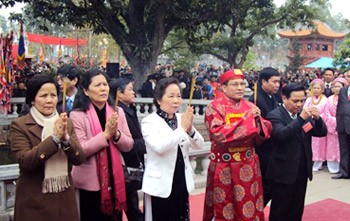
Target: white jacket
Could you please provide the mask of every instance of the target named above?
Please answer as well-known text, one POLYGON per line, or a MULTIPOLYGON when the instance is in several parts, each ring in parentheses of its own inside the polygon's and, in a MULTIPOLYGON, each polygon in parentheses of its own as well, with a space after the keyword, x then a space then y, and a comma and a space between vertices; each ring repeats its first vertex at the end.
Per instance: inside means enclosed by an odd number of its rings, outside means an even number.
POLYGON ((147 153, 147 158, 143 180, 142 191, 149 195, 165 198, 169 197, 172 188, 173 178, 176 162, 178 145, 180 148, 184 158, 186 183, 188 192, 194 191, 194 182, 192 172, 192 170, 189 159, 189 148, 198 149, 202 149, 204 142, 204 140, 200 133, 194 128, 195 134, 193 138, 192 138, 185 132, 181 126, 181 114, 176 114, 178 125, 177 129, 173 130, 168 125, 165 120, 155 113, 153 113, 142 120, 141 124, 142 134, 145 141, 147 153))

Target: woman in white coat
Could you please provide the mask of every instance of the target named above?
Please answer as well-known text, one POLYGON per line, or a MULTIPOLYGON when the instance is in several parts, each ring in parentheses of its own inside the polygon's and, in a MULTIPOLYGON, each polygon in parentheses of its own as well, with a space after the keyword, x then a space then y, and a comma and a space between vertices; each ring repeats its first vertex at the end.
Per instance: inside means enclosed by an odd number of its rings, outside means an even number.
POLYGON ((182 104, 181 91, 178 80, 174 78, 167 78, 159 81, 154 90, 154 102, 157 107, 157 111, 144 118, 141 124, 142 132, 145 141, 147 153, 147 157, 142 189, 145 194, 145 221, 180 221, 189 220, 189 192, 194 189, 194 184, 191 166, 189 160, 189 148, 201 149, 204 142, 203 138, 193 126, 193 107, 188 107, 185 113, 179 114, 177 112, 182 104))

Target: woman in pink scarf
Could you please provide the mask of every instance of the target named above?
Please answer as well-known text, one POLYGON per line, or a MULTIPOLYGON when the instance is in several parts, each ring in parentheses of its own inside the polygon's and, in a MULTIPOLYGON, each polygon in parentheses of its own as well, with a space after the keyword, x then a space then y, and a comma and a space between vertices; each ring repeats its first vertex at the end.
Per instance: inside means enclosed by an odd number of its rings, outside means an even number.
POLYGON ((122 160, 120 151, 129 151, 133 145, 133 140, 129 130, 123 110, 118 107, 114 109, 113 101, 109 101, 108 97, 109 93, 109 87, 107 79, 103 73, 97 69, 93 69, 86 72, 83 76, 81 84, 83 90, 83 94, 79 95, 70 115, 79 141, 86 155, 87 159, 81 166, 74 167, 72 173, 75 187, 79 189, 81 221, 94 220, 102 221, 117 220, 122 220, 122 210, 126 208, 126 203, 124 177, 122 167, 122 160))

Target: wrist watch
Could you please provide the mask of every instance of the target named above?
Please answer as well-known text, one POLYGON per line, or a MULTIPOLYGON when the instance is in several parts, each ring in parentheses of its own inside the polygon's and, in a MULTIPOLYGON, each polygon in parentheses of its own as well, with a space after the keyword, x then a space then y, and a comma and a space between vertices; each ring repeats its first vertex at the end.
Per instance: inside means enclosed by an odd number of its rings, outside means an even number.
POLYGON ((70 145, 69 140, 65 140, 67 141, 62 141, 61 143, 63 151, 64 150, 66 150, 70 148, 70 145))
POLYGON ((61 143, 61 139, 56 136, 58 135, 52 134, 51 136, 53 141, 58 145, 61 143))

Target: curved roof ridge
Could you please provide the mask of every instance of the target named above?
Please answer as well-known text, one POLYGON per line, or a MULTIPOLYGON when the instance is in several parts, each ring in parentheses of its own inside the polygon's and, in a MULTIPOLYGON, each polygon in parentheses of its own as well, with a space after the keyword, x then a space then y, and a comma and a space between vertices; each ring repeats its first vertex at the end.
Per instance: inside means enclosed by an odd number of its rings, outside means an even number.
POLYGON ((321 35, 326 37, 335 38, 344 38, 346 34, 347 33, 342 33, 336 32, 330 29, 329 26, 322 22, 318 20, 314 20, 315 28, 313 29, 290 30, 284 30, 278 31, 278 34, 282 37, 287 37, 285 38, 292 37, 302 37, 310 35, 315 31, 321 35))

